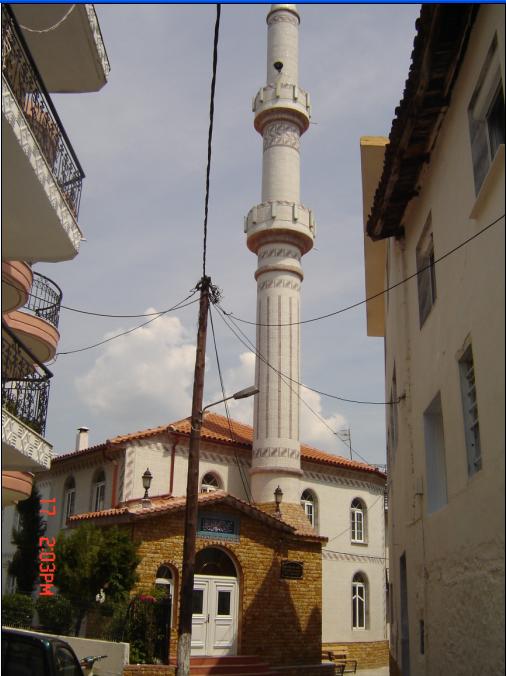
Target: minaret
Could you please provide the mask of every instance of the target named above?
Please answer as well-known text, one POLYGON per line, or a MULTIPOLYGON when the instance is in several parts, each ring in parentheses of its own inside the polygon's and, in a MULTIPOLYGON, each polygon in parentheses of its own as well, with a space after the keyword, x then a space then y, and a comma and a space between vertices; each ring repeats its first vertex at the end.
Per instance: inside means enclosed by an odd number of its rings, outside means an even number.
POLYGON ((256 363, 256 383, 260 391, 255 398, 251 483, 253 500, 260 504, 273 503, 275 490, 279 484, 283 492, 283 503, 300 503, 299 481, 301 476, 299 422, 300 338, 300 289, 303 276, 301 257, 312 248, 315 230, 312 212, 300 203, 300 137, 309 127, 310 109, 309 94, 298 87, 298 29, 300 20, 296 4, 272 4, 268 16, 267 84, 258 92, 253 102, 254 127, 263 136, 262 202, 251 209, 244 222, 248 248, 257 255, 257 349, 261 356, 256 363), (278 372, 287 375, 290 380, 282 377, 278 372))

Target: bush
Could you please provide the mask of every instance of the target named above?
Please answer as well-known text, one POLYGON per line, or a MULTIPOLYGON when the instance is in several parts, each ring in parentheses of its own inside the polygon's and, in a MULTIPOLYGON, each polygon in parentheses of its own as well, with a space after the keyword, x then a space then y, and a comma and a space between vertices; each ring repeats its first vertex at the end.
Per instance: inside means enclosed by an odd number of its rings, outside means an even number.
POLYGON ((72 605, 68 600, 59 595, 44 597, 39 597, 36 602, 35 605, 39 618, 39 622, 45 631, 57 634, 69 634, 73 621, 72 605))
POLYGON ((7 626, 25 628, 30 628, 34 610, 34 600, 28 595, 19 593, 2 595, 2 624, 7 626))

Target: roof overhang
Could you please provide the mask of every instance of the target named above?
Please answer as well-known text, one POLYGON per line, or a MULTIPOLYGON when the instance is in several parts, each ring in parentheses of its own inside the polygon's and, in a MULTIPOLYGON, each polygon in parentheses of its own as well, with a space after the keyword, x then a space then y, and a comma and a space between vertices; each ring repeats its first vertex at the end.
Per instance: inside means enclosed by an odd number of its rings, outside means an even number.
POLYGON ((383 171, 376 191, 371 212, 366 225, 367 234, 374 240, 403 234, 403 217, 408 204, 419 192, 418 182, 423 166, 429 159, 451 99, 452 92, 466 49, 471 29, 479 8, 477 4, 423 4, 417 24, 417 34, 415 38, 411 65, 403 97, 395 112, 385 156, 383 171))

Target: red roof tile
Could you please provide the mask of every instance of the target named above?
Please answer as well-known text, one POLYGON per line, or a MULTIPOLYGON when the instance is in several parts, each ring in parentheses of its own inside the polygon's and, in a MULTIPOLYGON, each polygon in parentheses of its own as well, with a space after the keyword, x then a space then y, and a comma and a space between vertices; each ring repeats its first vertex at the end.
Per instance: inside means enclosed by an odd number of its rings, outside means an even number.
MULTIPOLYGON (((231 419, 229 424, 227 417, 215 413, 205 412, 201 432, 202 440, 233 446, 240 446, 244 448, 251 448, 253 437, 253 428, 246 424, 231 419)), ((185 418, 169 424, 143 430, 114 437, 108 440, 103 444, 86 449, 58 456, 53 459, 53 463, 105 448, 114 449, 129 441, 134 441, 153 437, 166 432, 172 432, 189 437, 191 428, 190 418, 185 418)), ((324 452, 305 444, 301 444, 301 460, 310 462, 371 473, 383 478, 385 474, 375 467, 369 464, 347 459, 341 456, 324 452)))

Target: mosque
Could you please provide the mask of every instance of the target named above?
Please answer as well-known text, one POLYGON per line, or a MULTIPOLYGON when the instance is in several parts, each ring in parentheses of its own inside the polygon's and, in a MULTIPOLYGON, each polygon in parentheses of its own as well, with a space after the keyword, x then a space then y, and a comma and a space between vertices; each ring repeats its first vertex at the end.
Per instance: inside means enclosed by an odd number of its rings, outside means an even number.
MULTIPOLYGON (((385 547, 385 475, 377 468, 300 444, 299 433, 300 331, 300 289, 303 278, 301 257, 312 248, 315 235, 315 216, 300 200, 300 137, 308 129, 311 110, 310 96, 298 85, 298 36, 300 17, 295 4, 273 4, 268 11, 267 79, 253 101, 254 125, 263 138, 262 201, 250 209, 244 224, 248 248, 257 256, 257 350, 265 359, 257 359, 253 428, 208 411, 203 418, 200 458, 200 485, 191 651, 193 658, 259 658, 249 673, 306 674, 330 673, 322 661, 322 646, 338 648, 364 668, 388 665, 386 589, 387 581, 387 553, 385 547)), ((148 591, 154 583, 166 585, 172 596, 170 654, 176 655, 177 629, 190 423, 188 418, 157 427, 121 435, 89 448, 86 428, 79 431, 76 450, 53 459, 51 469, 39 475, 36 483, 43 498, 55 497, 61 507, 58 518, 48 523, 48 536, 85 522, 125 527, 139 544, 138 591, 148 591)))

